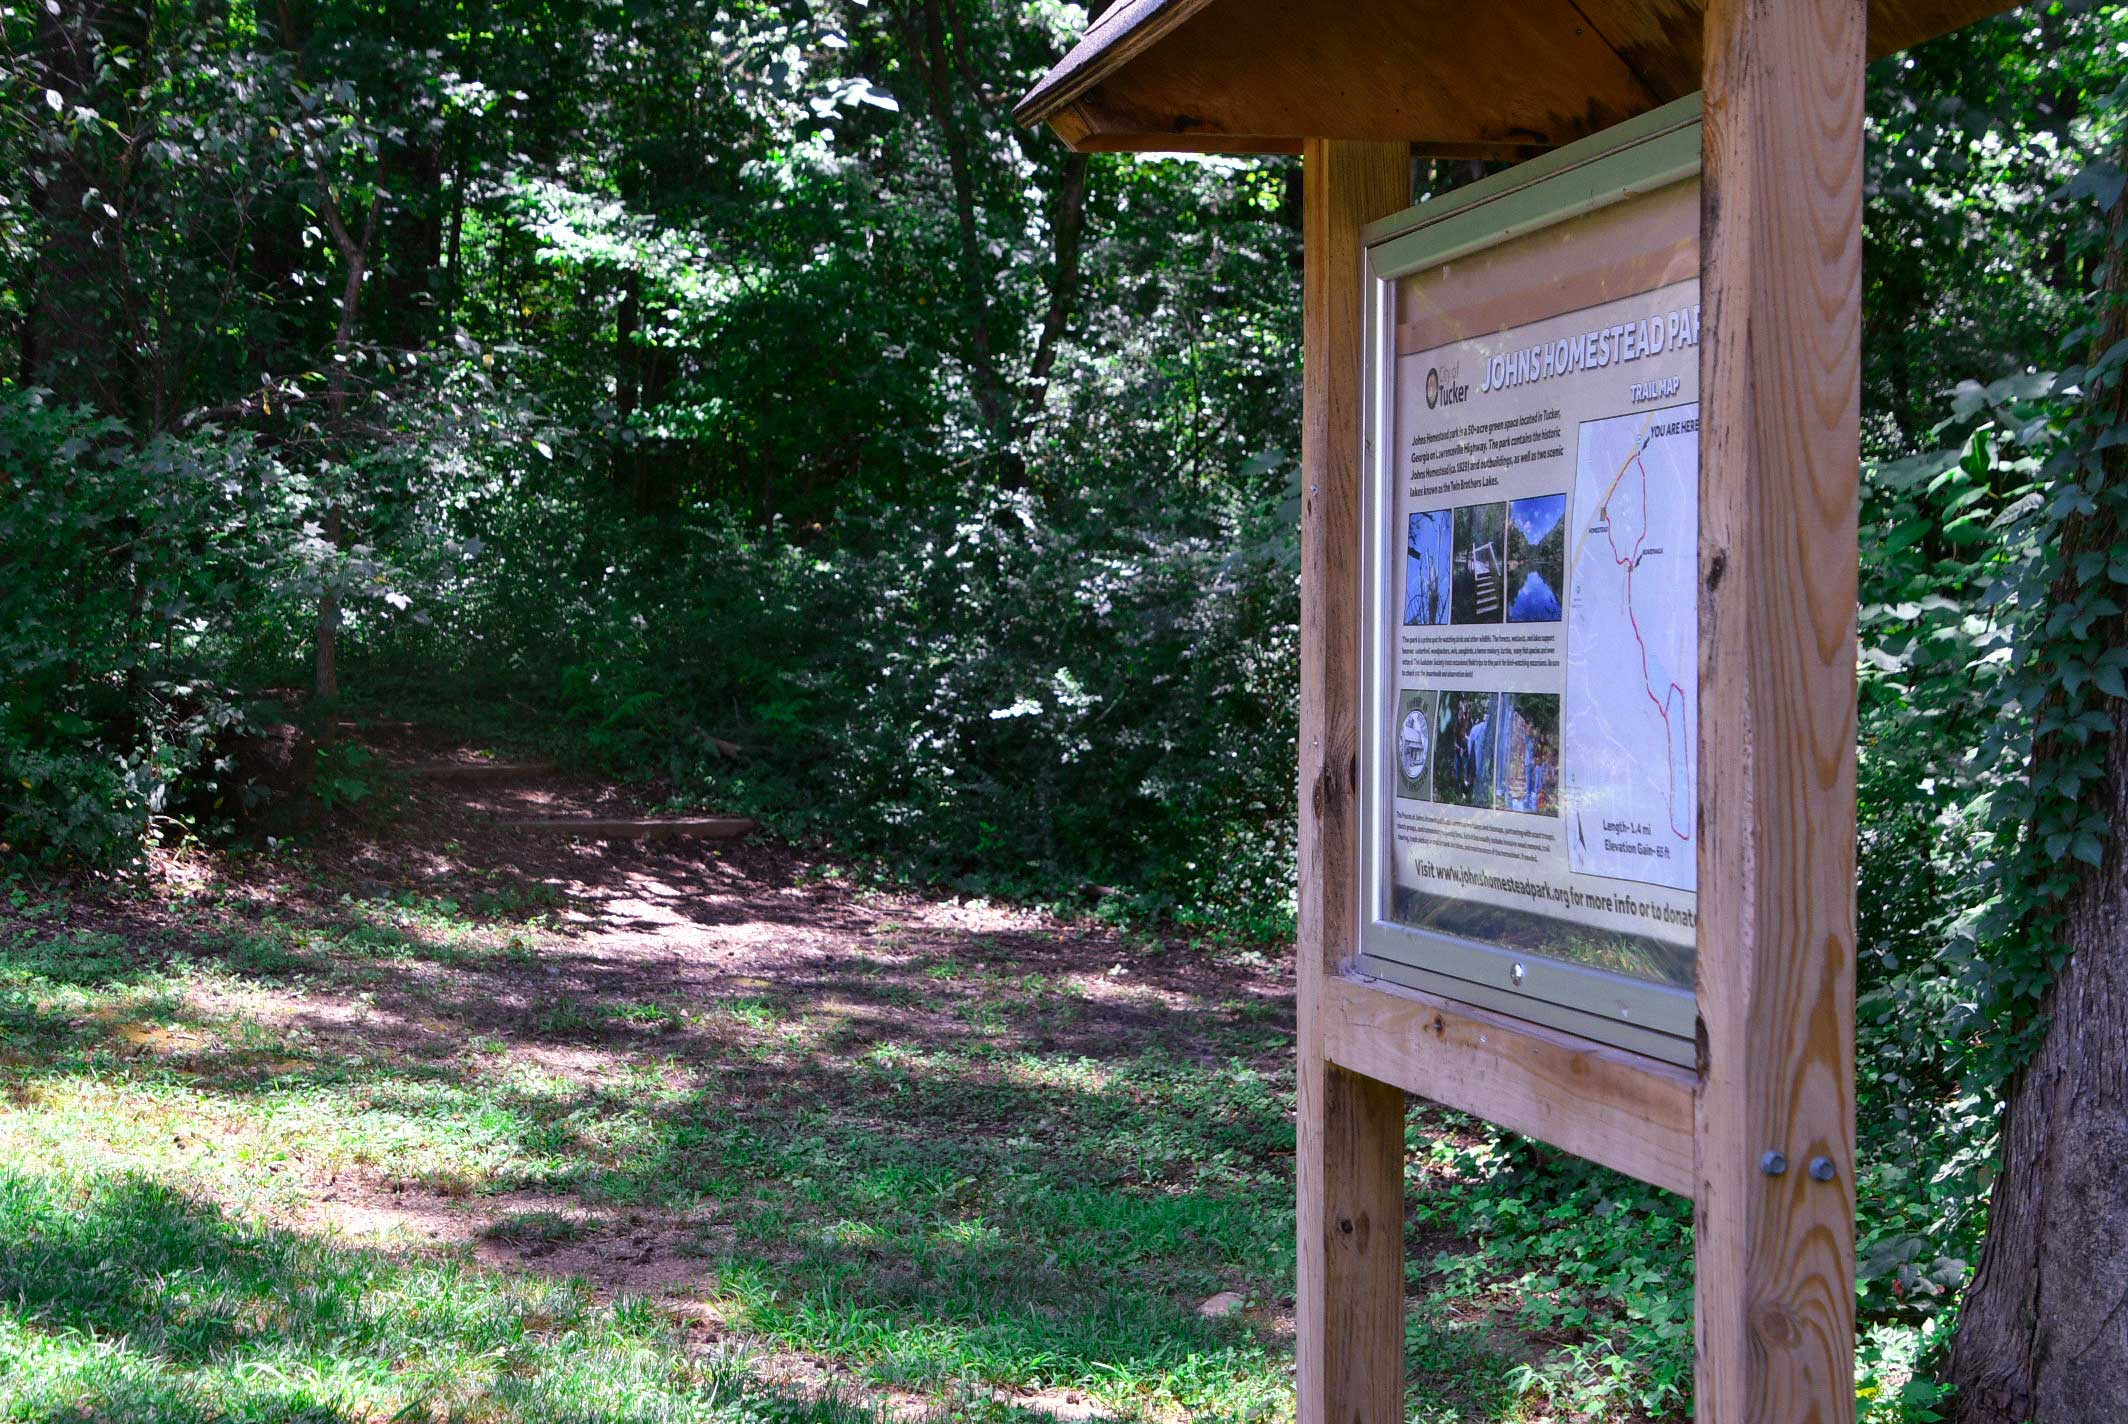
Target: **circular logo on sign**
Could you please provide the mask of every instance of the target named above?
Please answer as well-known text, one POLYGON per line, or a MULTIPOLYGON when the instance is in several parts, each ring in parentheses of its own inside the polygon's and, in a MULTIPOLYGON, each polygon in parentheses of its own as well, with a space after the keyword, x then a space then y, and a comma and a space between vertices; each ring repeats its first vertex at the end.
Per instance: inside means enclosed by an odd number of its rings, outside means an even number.
POLYGON ((1425 393, 1427 406, 1432 409, 1437 407, 1440 393, 1440 376, 1437 368, 1429 368, 1426 379, 1425 393))
POLYGON ((1423 780, 1428 769, 1432 739, 1432 731, 1424 708, 1414 707, 1403 718, 1398 729, 1397 746, 1400 768, 1406 780, 1417 782, 1423 780))

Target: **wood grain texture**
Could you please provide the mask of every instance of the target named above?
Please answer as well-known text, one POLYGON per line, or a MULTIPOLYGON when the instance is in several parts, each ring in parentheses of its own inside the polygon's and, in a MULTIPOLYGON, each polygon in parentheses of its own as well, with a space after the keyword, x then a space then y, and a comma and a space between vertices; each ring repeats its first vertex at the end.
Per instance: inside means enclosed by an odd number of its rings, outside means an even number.
POLYGON ((1047 120, 1102 79, 1119 70, 1193 14, 1205 7, 1209 0, 1121 0, 1092 21, 1075 46, 1015 106, 1014 117, 1026 126, 1047 120))
MULTIPOLYGON (((1520 0, 1512 5, 1473 7, 1461 0, 1347 0, 1336 6, 1295 5, 1288 0, 1218 0, 1171 21, 1165 10, 1156 19, 1169 28, 1074 94, 1066 85, 1021 108, 1024 115, 1043 118, 1069 102, 1082 146, 1174 148, 1206 138, 1276 142, 1316 136, 1485 145, 1491 150, 1536 151, 1608 126, 1661 103, 1564 0, 1520 0)), ((1081 65, 1074 83, 1089 78, 1096 66, 1081 65)), ((1142 30, 1117 38, 1116 48, 1138 37, 1142 30)))
POLYGON ((1297 1253, 1298 1424, 1401 1424, 1403 1416, 1402 1227, 1403 1092, 1334 1067, 1324 1058, 1323 993, 1335 963, 1356 946, 1358 903, 1356 756, 1360 630, 1361 387, 1364 275, 1361 227, 1408 204, 1410 171, 1406 145, 1314 141, 1304 149, 1304 339, 1300 727, 1300 890, 1297 939, 1298 1051, 1297 1253))
POLYGON ((1296 1307, 1308 1300, 1309 1344, 1299 1355, 1297 1424, 1403 1424, 1405 1364, 1403 1206, 1405 1095, 1401 1089, 1318 1060, 1314 1070, 1320 1086, 1320 1108, 1313 1122, 1309 1148, 1322 1164, 1321 1192, 1314 1210, 1302 1218, 1321 1244, 1313 1291, 1297 1287, 1296 1307))
MULTIPOLYGON (((1124 0, 1107 13, 1014 110, 1022 123, 1052 122, 1067 143, 1082 149, 1292 152, 1307 137, 1402 140, 1439 152, 1468 147, 1511 157, 1582 137, 1689 92, 1700 83, 1708 26, 1706 0, 1518 0, 1515 4, 1472 5, 1460 0, 1353 0, 1337 5, 1299 5, 1287 0, 1124 0)), ((1866 41, 1872 58, 1893 52, 2011 7, 2002 0, 1870 0, 1866 41)))
POLYGON ((1619 201, 1592 213, 1455 260, 1450 273, 1430 269, 1399 279, 1394 350, 1399 355, 1415 353, 1664 286, 1700 273, 1698 185, 1688 181, 1619 201))
POLYGON ((1670 1191, 1690 1196, 1695 1184, 1694 1125, 1696 1074, 1670 1064, 1417 990, 1334 975, 1326 981, 1321 1002, 1325 1053, 1332 1063, 1452 1108, 1463 1110, 1670 1191))
POLYGON ((1854 1416, 1854 767, 1864 0, 1716 0, 1708 9, 1704 130, 1701 587, 1700 1011, 1705 1041, 1697 1124, 1698 1418, 1705 1424, 1844 1424, 1854 1416), (1768 1176, 1758 1165, 1768 1149, 1786 1155, 1786 1174, 1768 1176), (1833 1181, 1814 1181, 1806 1165, 1821 1154, 1834 1165, 1833 1181))

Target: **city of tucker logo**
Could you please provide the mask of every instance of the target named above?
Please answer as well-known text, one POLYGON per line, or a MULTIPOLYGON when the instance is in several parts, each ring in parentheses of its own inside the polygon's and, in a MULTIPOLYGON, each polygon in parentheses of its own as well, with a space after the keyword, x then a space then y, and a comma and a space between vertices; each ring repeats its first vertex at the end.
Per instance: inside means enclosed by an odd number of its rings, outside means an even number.
POLYGON ((1459 404, 1468 399, 1469 386, 1460 380, 1460 362, 1446 367, 1433 367, 1428 369, 1425 388, 1426 402, 1429 409, 1435 409, 1441 404, 1459 404))

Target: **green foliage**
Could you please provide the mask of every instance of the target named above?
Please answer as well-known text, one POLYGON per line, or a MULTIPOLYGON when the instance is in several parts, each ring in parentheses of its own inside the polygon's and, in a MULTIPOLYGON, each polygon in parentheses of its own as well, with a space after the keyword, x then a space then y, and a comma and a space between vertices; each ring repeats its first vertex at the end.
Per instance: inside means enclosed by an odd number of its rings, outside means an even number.
POLYGON ((368 749, 354 743, 336 742, 325 745, 318 751, 316 773, 310 790, 326 812, 365 800, 374 788, 366 776, 366 770, 373 758, 368 749))
POLYGON ((1937 1424, 1946 1417, 1938 1406, 1946 1407, 1950 1391, 1926 1373, 1926 1360, 1948 1346, 1949 1332, 1942 1319, 1930 1319, 1917 1328, 1878 1326, 1865 1331, 1857 1355, 1857 1424, 1937 1424))
MULTIPOLYGON (((1929 438, 1958 435, 1954 448, 1885 462, 1869 470, 1863 610, 1864 1020, 1883 1027, 1866 1036, 1892 1100, 1911 1104, 1916 1089, 1943 1094, 1968 1075, 1992 1085, 2016 1064, 2060 952, 2053 909, 2081 866, 2098 864, 2108 829, 2097 805, 2110 704, 2125 692, 2118 584, 2128 578, 2119 506, 2128 493, 2103 453, 2122 438, 2105 391, 2128 356, 2128 343, 2094 353, 2106 252, 2105 206, 2119 196, 2117 158, 2128 94, 2117 64, 2108 88, 2089 93, 2082 117, 2046 146, 2045 191, 2026 195, 2049 216, 2058 264, 2082 289, 2055 292, 2061 367, 1956 383, 1929 438)), ((2114 32, 2099 53, 2122 45, 2120 16, 2103 12, 2085 23, 2091 39, 2114 32)))
POLYGON ((1918 328, 1870 344, 1872 367, 1894 385, 1906 356, 1960 358, 1925 400, 1886 396, 1876 438, 1889 456, 1865 469, 1861 692, 1860 1183, 1863 1400, 1872 1421, 1934 1420, 1943 1393, 1935 1380, 1955 1304, 1980 1249, 2003 1084, 2045 1029, 2040 1006, 2065 953, 2059 906, 2080 869, 2098 863, 2110 832, 2100 811, 2104 746, 2128 662, 2119 598, 2128 563, 2121 507, 2128 488, 2108 450, 2123 438, 2105 392, 2128 349, 2095 350, 2128 97, 2128 29, 2118 6, 2052 6, 2016 26, 1985 27, 1960 43, 1999 59, 2049 97, 2031 119, 1977 71, 1944 69, 1903 97, 1880 153, 1905 182, 1888 195, 1919 261, 1880 265, 1887 283, 1939 283, 1907 309, 1918 328))
MULTIPOLYGON (((337 547, 320 537, 317 515, 331 496, 278 443, 209 426, 141 439, 114 419, 54 404, 42 391, 0 392, 0 563, 11 575, 0 587, 0 839, 43 859, 117 865, 177 826, 209 831, 234 825, 256 793, 243 765, 242 748, 287 710, 244 690, 298 659, 321 592, 337 590, 345 620, 358 629, 400 616, 429 617, 413 599, 434 595, 468 556, 467 546, 439 531, 434 483, 412 474, 450 455, 458 436, 431 427, 409 446, 366 457, 371 472, 399 468, 398 495, 371 508, 370 541, 337 547)), ((361 798, 357 748, 328 752, 316 790, 327 809, 361 798)))
POLYGON ((244 700, 224 677, 222 655, 244 645, 294 575, 298 485, 251 441, 206 434, 133 443, 117 423, 27 395, 0 395, 0 463, 7 471, 0 507, 0 563, 10 574, 0 586, 0 837, 26 853, 100 861, 122 858, 155 826, 185 811, 225 820, 236 811, 237 783, 223 750, 250 720, 244 700))
MULTIPOLYGON (((0 280, 19 339, 0 344, 0 382, 100 411, 104 443, 132 454, 173 439, 257 463, 268 515, 190 528, 247 573, 192 610, 187 685, 302 682, 315 628, 334 629, 336 662, 354 680, 452 675, 554 711, 580 756, 665 783, 670 800, 763 811, 785 830, 876 854, 890 872, 1052 897, 1113 885, 1136 913, 1184 912, 1272 930, 1289 920, 1294 546, 1285 483, 1297 391, 1295 170, 1288 161, 1081 159, 1017 128, 970 75, 1031 76, 1052 56, 1069 20, 1054 8, 773 7, 566 14, 514 2, 471 31, 425 11, 378 17, 327 7, 230 23, 212 4, 168 10, 150 56, 113 16, 8 11, 6 53, 36 99, 5 134, 20 162, 0 280)), ((75 773, 24 764, 62 809, 18 833, 52 852, 121 860, 147 824, 138 808, 100 822, 132 772, 91 758, 75 773)), ((348 801, 360 781, 327 764, 317 789, 327 804, 348 801)), ((25 697, 40 741, 59 725, 25 697)))
MULTIPOLYGON (((598 611, 553 690, 584 751, 608 767, 664 772, 682 799, 766 814, 787 832, 885 856, 902 872, 946 878, 977 892, 1070 893, 1088 882, 1124 882, 1150 907, 1256 917, 1275 926, 1286 911, 1292 794, 1284 749, 1291 747, 1294 589, 1275 504, 1174 518, 1147 503, 1122 520, 1085 498, 1043 509, 1026 500, 971 491, 928 510, 874 523, 839 548, 807 549, 722 519, 693 522, 680 548, 608 574, 598 611)), ((519 608, 549 608, 573 589, 547 584, 519 608)))
MULTIPOLYGON (((1430 1161, 1426 1184, 1413 1199, 1412 1219, 1418 1230, 1445 1230, 1481 1246, 1473 1253, 1408 1254, 1408 1269, 1430 1288, 1434 1301, 1469 1301, 1506 1314, 1520 1327, 1574 1342, 1546 1359, 1524 1361, 1507 1374, 1512 1390, 1576 1414, 1606 1418, 1627 1409, 1662 1418, 1689 1398, 1692 1378, 1690 1203, 1479 1125, 1474 1138, 1421 1133, 1420 1149, 1430 1161)), ((1468 1130, 1458 1118, 1440 1126, 1468 1130)))

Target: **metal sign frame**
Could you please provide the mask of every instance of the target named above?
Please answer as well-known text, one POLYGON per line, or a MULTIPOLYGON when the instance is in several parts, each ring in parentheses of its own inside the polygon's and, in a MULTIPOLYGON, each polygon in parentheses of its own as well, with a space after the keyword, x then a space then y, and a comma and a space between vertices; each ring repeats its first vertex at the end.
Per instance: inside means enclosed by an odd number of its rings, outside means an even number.
POLYGON ((1695 990, 1395 922, 1387 913, 1388 735, 1397 688, 1394 604, 1397 495, 1395 300, 1400 280, 1699 177, 1702 132, 1699 97, 1694 94, 1620 126, 1367 226, 1360 239, 1366 245, 1361 576, 1359 938, 1349 967, 1359 975, 1437 993, 1684 1066, 1695 1063, 1695 990))

